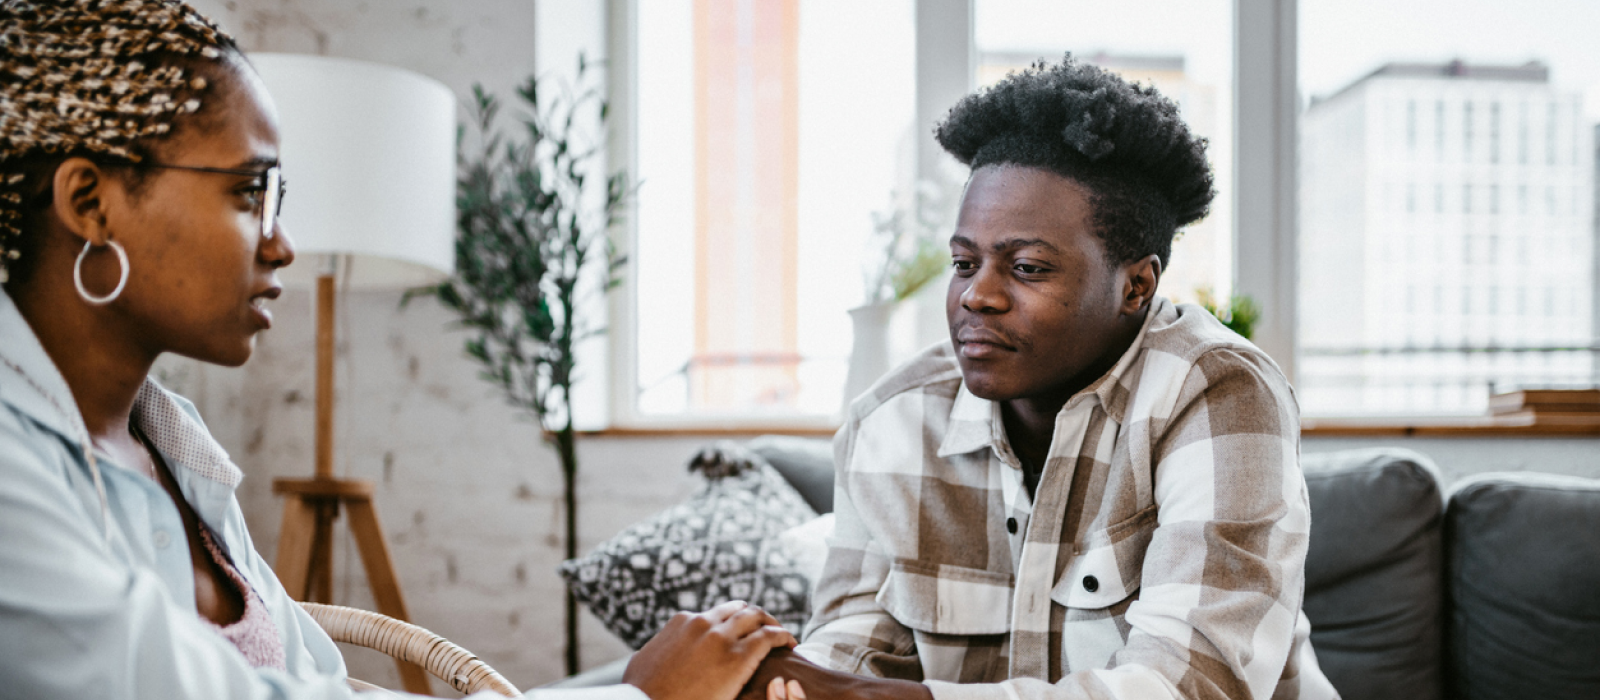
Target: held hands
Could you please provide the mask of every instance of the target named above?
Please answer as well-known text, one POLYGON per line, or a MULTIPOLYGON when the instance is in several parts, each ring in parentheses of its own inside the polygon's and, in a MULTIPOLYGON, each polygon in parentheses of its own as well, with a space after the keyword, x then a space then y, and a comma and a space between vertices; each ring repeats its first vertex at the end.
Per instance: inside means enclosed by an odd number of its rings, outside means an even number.
MULTIPOLYGON (((793 647, 795 638, 765 611, 741 601, 730 601, 701 613, 680 612, 634 656, 624 672, 623 681, 639 688, 653 700, 733 700, 771 649, 793 647)), ((804 694, 790 692, 785 686, 785 695, 776 696, 773 700, 804 700, 804 694)))
POLYGON ((932 700, 931 691, 922 683, 905 680, 877 678, 830 670, 807 661, 788 648, 776 648, 764 660, 739 695, 739 700, 804 700, 808 694, 813 698, 835 700, 932 700))

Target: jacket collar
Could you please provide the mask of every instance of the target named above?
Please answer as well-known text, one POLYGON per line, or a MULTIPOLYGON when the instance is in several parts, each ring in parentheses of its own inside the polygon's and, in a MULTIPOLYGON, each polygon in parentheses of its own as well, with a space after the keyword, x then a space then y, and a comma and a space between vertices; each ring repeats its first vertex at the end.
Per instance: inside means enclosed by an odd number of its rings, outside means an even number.
MULTIPOLYGON (((44 428, 61 435, 69 445, 86 444, 87 429, 67 383, 8 294, 0 289, 0 338, 7 339, 0 347, 0 399, 44 428)), ((174 476, 182 484, 188 481, 182 471, 187 471, 232 489, 242 481, 242 473, 201 423, 185 400, 159 386, 153 379, 147 378, 134 401, 132 420, 174 469, 174 476)))
POLYGON ((0 337, 6 340, 0 347, 0 399, 45 428, 64 436, 70 443, 79 444, 88 433, 66 382, 9 295, 0 288, 0 337))
MULTIPOLYGON (((1176 316, 1176 307, 1164 297, 1156 296, 1136 337, 1115 365, 1104 375, 1071 397, 1063 407, 1062 412, 1076 409, 1086 401, 1096 401, 1106 410, 1108 417, 1119 424, 1123 423, 1132 385, 1136 378, 1130 370, 1140 357, 1147 333, 1153 325, 1169 325, 1176 316)), ((940 458, 969 453, 987 447, 1002 455, 1008 454, 1010 450, 1005 434, 999 403, 981 398, 971 393, 963 380, 953 403, 947 431, 937 453, 940 458)))

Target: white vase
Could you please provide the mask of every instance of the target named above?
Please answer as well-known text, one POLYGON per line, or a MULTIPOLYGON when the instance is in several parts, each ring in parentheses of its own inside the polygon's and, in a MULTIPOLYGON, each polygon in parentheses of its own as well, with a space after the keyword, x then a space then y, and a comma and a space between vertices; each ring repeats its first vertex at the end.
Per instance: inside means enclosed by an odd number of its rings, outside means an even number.
POLYGON ((845 386, 843 404, 845 408, 889 370, 889 325, 895 306, 894 302, 879 302, 850 309, 853 333, 852 349, 845 386))

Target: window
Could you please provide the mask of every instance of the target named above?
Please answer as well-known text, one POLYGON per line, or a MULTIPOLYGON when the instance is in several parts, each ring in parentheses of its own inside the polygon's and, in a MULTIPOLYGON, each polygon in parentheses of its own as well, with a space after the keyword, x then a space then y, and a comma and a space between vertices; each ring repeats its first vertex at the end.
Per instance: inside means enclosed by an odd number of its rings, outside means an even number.
MULTIPOLYGON (((642 183, 630 225, 633 235, 629 312, 612 326, 627 344, 613 394, 614 421, 624 426, 664 427, 761 421, 823 425, 837 418, 851 349, 850 308, 862 303, 864 245, 875 220, 920 187, 918 119, 916 41, 922 4, 957 7, 957 3, 902 0, 844 5, 826 0, 782 0, 770 3, 733 0, 626 1, 631 42, 633 171, 642 183)), ((1201 286, 1225 295, 1231 290, 1232 6, 1230 0, 1146 0, 1109 6, 1081 1, 973 0, 960 23, 971 35, 974 77, 961 76, 962 92, 1041 58, 1055 62, 1066 52, 1157 87, 1178 102, 1192 128, 1210 139, 1220 192, 1209 218, 1184 232, 1162 290, 1190 301, 1201 286)), ((904 304, 891 323, 895 358, 945 336, 941 293, 931 303, 904 304)))
MULTIPOLYGON (((1444 20, 1428 8, 1366 0, 1303 0, 1287 15, 1267 3, 1161 0, 1114 3, 971 0, 967 17, 974 82, 986 82, 1035 57, 1055 60, 1065 51, 1144 80, 1179 77, 1185 87, 1157 84, 1178 100, 1192 126, 1211 137, 1220 193, 1205 235, 1198 226, 1183 237, 1162 291, 1182 299, 1191 287, 1258 289, 1275 355, 1295 377, 1305 415, 1481 414, 1490 386, 1595 383, 1594 274, 1595 124, 1600 121, 1600 64, 1586 28, 1600 25, 1600 6, 1578 0, 1539 0, 1514 5, 1478 0, 1444 20), (1234 122, 1251 134, 1286 120, 1254 95, 1303 94, 1296 156, 1283 156, 1282 140, 1234 141, 1234 122), (1272 46, 1295 46, 1297 89, 1286 92, 1263 67, 1284 55, 1272 46), (1419 309, 1412 324, 1386 316, 1398 284, 1416 286, 1397 307, 1419 309), (1289 269, 1298 254, 1298 277, 1260 271, 1289 269), (1273 242, 1298 228, 1298 237, 1288 248, 1273 242), (1269 203, 1294 200, 1281 216, 1269 203), (1479 319, 1495 307, 1502 322, 1479 319), (1252 185, 1232 191, 1236 174, 1252 185), (1485 240, 1474 256, 1469 235, 1485 240)), ((617 0, 631 12, 638 86, 677 83, 676 107, 640 93, 629 112, 652 117, 634 124, 634 172, 646 180, 632 224, 636 240, 632 310, 611 325, 625 341, 612 410, 623 421, 741 417, 834 420, 850 341, 845 309, 861 301, 860 250, 817 242, 842 229, 857 237, 910 181, 905 163, 919 147, 914 86, 928 67, 916 65, 917 15, 924 4, 959 9, 959 0, 908 0, 840 6, 820 0, 791 0, 797 77, 794 191, 792 337, 767 347, 700 348, 699 261, 696 198, 704 162, 694 158, 695 8, 720 0, 617 0), (815 212, 827 183, 806 175, 809 163, 858 163, 827 218, 815 212), (828 140, 817 129, 861 100, 880 100, 849 140, 828 140), (746 376, 728 403, 696 398, 696 373, 746 376), (836 54, 834 62, 810 60, 822 45, 836 54)), ((784 274, 754 275, 731 264, 720 272, 767 284, 784 274)), ((730 308, 786 309, 751 296, 724 304, 730 308)), ((728 15, 763 4, 725 0, 728 15)), ((746 250, 769 273, 777 260, 746 250)), ((762 335, 735 323, 736 339, 762 335)))
POLYGON ((1498 163, 1500 158, 1500 105, 1497 101, 1490 105, 1489 128, 1489 163, 1498 163))
MULTIPOLYGON (((1308 99, 1301 116, 1299 342, 1297 389, 1305 415, 1483 414, 1490 391, 1541 385, 1593 385, 1600 379, 1593 306, 1598 291, 1594 268, 1595 125, 1600 119, 1600 61, 1586 27, 1600 26, 1600 6, 1578 0, 1546 0, 1512 5, 1484 0, 1465 2, 1447 20, 1423 6, 1364 0, 1299 0, 1299 84, 1308 99), (1409 148, 1390 153, 1372 132, 1348 129, 1352 121, 1380 126, 1393 100, 1432 104, 1433 151, 1424 162, 1409 148), (1436 281, 1434 307, 1444 312, 1429 320, 1435 343, 1419 347, 1405 322, 1409 303, 1388 305, 1379 293, 1394 275, 1436 281), (1373 204, 1426 183, 1435 185, 1433 212, 1397 218, 1373 204), (1382 242, 1427 231, 1434 251, 1397 258, 1382 242), (1351 192, 1365 193, 1370 203, 1345 212, 1331 211, 1319 201, 1347 201, 1351 192), (1335 261, 1316 252, 1342 246, 1370 252, 1365 256, 1335 261), (1514 209, 1500 202, 1503 186, 1516 188, 1514 209), (1437 368, 1426 376, 1404 369, 1422 366, 1437 368), (1380 25, 1362 20, 1378 13, 1388 18, 1380 25), (1447 190, 1462 201, 1445 203, 1447 190)), ((1404 123, 1380 127, 1410 133, 1410 109, 1404 123)))
POLYGON ((862 266, 875 215, 892 207, 894 193, 913 186, 906 155, 914 145, 915 53, 913 0, 841 5, 821 0, 651 0, 633 3, 634 136, 639 190, 634 233, 631 367, 617 413, 624 423, 643 425, 691 420, 831 419, 840 408, 851 344, 849 309, 864 302, 862 266))
POLYGON ((1528 142, 1529 138, 1528 129, 1529 107, 1527 102, 1522 102, 1519 107, 1518 150, 1518 156, 1517 160, 1518 164, 1527 164, 1528 160, 1528 142))
POLYGON ((1445 148, 1445 104, 1443 100, 1436 101, 1435 120, 1435 161, 1443 161, 1445 148))
POLYGON ((1407 103, 1406 132, 1406 146, 1408 151, 1414 152, 1416 148, 1417 136, 1417 103, 1415 99, 1409 99, 1407 103))

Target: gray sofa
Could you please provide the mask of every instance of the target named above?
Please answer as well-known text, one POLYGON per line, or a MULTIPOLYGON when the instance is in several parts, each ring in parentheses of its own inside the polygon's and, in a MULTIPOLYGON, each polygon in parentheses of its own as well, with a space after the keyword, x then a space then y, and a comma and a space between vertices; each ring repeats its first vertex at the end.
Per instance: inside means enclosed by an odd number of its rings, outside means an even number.
MULTIPOLYGON (((1313 625, 1312 641, 1322 669, 1347 700, 1600 699, 1600 481, 1529 473, 1487 474, 1467 479, 1445 493, 1430 459, 1411 451, 1384 448, 1303 456, 1312 513, 1304 608, 1313 625)), ((832 512, 832 456, 826 441, 768 436, 747 445, 781 472, 819 513, 832 512)), ((551 686, 574 687, 619 682, 625 659, 551 686)))

